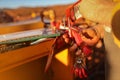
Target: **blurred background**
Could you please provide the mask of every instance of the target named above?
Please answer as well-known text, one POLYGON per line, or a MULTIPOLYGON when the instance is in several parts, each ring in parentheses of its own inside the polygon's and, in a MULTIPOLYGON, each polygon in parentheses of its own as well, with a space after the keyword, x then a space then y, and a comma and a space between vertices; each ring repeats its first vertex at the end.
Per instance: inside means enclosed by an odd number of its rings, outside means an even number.
POLYGON ((21 21, 29 20, 34 19, 38 19, 40 15, 41 11, 45 10, 50 9, 54 10, 56 13, 56 18, 60 19, 65 15, 65 11, 68 6, 77 1, 78 0, 18 0, 20 1, 16 0, 0 0, 0 23, 16 22, 21 21))

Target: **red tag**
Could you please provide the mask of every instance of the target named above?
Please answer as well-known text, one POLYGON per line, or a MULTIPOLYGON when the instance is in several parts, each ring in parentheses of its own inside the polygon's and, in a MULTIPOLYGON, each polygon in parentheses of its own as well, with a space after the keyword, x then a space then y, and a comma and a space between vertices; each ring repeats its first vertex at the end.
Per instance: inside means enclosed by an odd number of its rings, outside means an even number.
POLYGON ((74 36, 75 42, 76 42, 79 47, 83 41, 82 40, 80 35, 77 31, 73 30, 71 30, 72 32, 73 38, 74 36))
POLYGON ((83 53, 87 56, 88 56, 92 53, 92 49, 91 48, 87 46, 83 46, 82 51, 83 49, 83 53))

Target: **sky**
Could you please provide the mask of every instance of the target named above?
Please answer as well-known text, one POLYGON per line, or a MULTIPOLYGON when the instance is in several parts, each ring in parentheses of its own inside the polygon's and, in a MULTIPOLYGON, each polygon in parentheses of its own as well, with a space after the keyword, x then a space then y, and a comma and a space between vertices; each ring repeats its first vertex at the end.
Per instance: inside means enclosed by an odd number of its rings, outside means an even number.
POLYGON ((43 6, 55 5, 60 4, 66 4, 75 2, 78 0, 0 0, 0 8, 16 8, 22 6, 28 7, 29 6, 30 7, 43 6))

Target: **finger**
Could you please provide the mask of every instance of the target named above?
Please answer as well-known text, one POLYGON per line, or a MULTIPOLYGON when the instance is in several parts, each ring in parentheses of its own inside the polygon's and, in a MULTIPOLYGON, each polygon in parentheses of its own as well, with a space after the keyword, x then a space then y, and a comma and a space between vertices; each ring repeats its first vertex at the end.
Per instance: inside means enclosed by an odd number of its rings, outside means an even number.
POLYGON ((65 34, 62 36, 65 40, 65 38, 69 38, 69 35, 67 34, 65 34))
POLYGON ((70 43, 70 39, 68 38, 66 38, 64 39, 66 43, 70 43))
POLYGON ((102 46, 103 45, 101 40, 100 39, 96 45, 96 48, 101 48, 102 46))
POLYGON ((79 48, 79 51, 78 49, 76 53, 74 53, 78 56, 81 55, 82 52, 79 48))
POLYGON ((77 47, 78 47, 77 44, 74 43, 69 49, 69 53, 70 51, 71 53, 76 51, 77 47))
POLYGON ((64 40, 66 43, 70 43, 70 39, 68 34, 65 34, 62 36, 64 40))

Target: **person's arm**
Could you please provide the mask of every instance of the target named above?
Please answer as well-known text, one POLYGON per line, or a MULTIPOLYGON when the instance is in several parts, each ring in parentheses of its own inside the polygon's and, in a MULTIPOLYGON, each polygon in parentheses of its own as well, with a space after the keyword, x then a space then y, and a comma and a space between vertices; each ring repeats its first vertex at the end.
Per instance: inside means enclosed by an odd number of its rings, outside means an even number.
MULTIPOLYGON (((109 73, 108 80, 120 80, 120 76, 119 78, 120 72, 120 68, 119 70, 120 64, 118 64, 120 60, 119 58, 120 54, 120 3, 116 3, 109 0, 110 1, 106 0, 83 0, 81 1, 83 2, 79 3, 80 7, 80 11, 84 17, 88 19, 96 22, 103 23, 104 25, 108 25, 112 27, 112 32, 105 32, 104 37, 104 41, 107 54, 106 56, 108 59, 108 61, 110 65, 110 71, 107 73, 109 73), (112 35, 114 35, 114 39, 113 37, 112 35)), ((108 65, 106 69, 108 69, 109 67, 108 65)))
POLYGON ((114 36, 114 41, 120 48, 120 31, 119 27, 120 23, 119 20, 120 22, 120 16, 119 18, 120 14, 120 0, 83 0, 79 3, 80 7, 80 11, 83 16, 84 17, 89 20, 96 21, 94 22, 103 23, 101 24, 106 25, 112 28, 112 32, 114 36))

